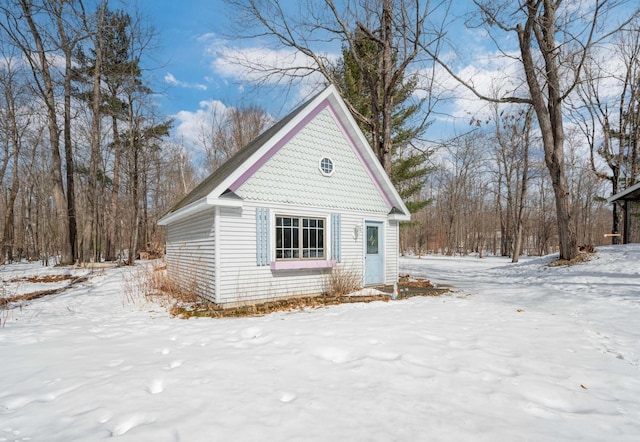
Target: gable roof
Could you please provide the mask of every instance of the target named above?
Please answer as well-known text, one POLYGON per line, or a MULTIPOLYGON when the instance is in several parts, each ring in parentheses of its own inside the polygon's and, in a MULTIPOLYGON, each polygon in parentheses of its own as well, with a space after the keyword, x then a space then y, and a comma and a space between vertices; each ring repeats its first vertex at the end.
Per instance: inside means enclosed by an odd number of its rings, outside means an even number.
MULTIPOLYGON (((273 136, 290 121, 296 117, 304 108, 308 102, 301 105, 280 121, 276 123, 234 154, 213 173, 198 185, 172 208, 169 213, 174 212, 198 200, 207 196, 226 178, 252 155, 268 140, 273 136)), ((313 100, 318 94, 309 100, 313 100)))
POLYGON ((611 203, 613 202, 626 200, 633 201, 640 201, 640 182, 632 186, 631 186, 624 190, 608 198, 607 202, 611 203))
POLYGON ((410 214, 373 152, 334 86, 330 85, 294 110, 284 118, 265 131, 227 160, 224 164, 192 190, 157 222, 161 225, 166 225, 196 211, 202 210, 209 206, 241 205, 242 201, 232 192, 243 182, 267 159, 288 141, 288 136, 296 127, 306 124, 309 118, 316 114, 319 108, 324 108, 327 104, 333 108, 343 128, 357 150, 384 197, 390 204, 390 215, 399 220, 410 220, 410 214))

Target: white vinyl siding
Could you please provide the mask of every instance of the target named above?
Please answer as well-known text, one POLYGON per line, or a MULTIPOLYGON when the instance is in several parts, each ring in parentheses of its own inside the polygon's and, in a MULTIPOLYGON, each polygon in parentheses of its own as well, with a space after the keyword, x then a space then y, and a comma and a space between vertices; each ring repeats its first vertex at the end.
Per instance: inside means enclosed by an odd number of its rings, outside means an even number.
MULTIPOLYGON (((327 276, 333 269, 314 269, 272 270, 270 266, 256 266, 256 209, 263 209, 265 205, 246 204, 241 208, 221 208, 219 222, 221 234, 219 238, 219 286, 218 303, 247 303, 291 296, 321 294, 327 290, 326 284, 327 276)), ((340 246, 341 262, 335 265, 351 272, 355 272, 362 276, 364 243, 362 230, 365 220, 386 221, 386 216, 348 211, 340 212, 340 246)), ((273 205, 268 207, 272 217, 272 235, 275 236, 275 214, 285 213, 298 215, 302 217, 331 219, 332 213, 324 209, 299 206, 277 206, 273 205)), ((386 267, 386 283, 391 283, 396 279, 391 269, 397 265, 397 260, 387 258, 386 267)), ((331 241, 333 223, 326 221, 325 226, 329 231, 325 232, 327 249, 326 256, 332 256, 331 241)), ((270 260, 275 262, 275 240, 271 240, 270 260)), ((395 257, 397 250, 385 250, 385 257, 395 257)), ((383 242, 385 248, 398 242, 387 238, 383 242)), ((393 226, 384 229, 386 234, 396 235, 393 226)))
POLYGON ((237 195, 246 201, 248 200, 304 206, 324 207, 330 209, 357 210, 387 214, 391 208, 385 200, 350 143, 329 110, 325 109, 316 116, 263 165, 236 191, 237 195), (324 175, 318 166, 322 158, 331 158, 334 169, 330 176, 324 175))
MULTIPOLYGON (((384 261, 384 283, 389 284, 396 280, 398 265, 398 222, 388 222, 388 213, 391 209, 331 112, 324 108, 234 192, 242 199, 242 207, 218 207, 216 211, 209 209, 167 226, 167 261, 171 275, 178 275, 188 284, 193 280, 207 299, 223 304, 246 303, 299 295, 319 294, 327 291, 326 283, 330 272, 344 270, 356 273, 364 279, 364 232, 366 220, 384 223, 380 240, 384 261), (334 268, 284 269, 275 265, 294 260, 276 259, 276 216, 303 219, 323 219, 322 248, 316 247, 315 254, 323 254, 314 261, 337 261, 334 268), (330 158, 334 168, 330 176, 323 175, 320 165, 322 158, 330 158)), ((315 259, 299 259, 308 262, 315 259)))
MULTIPOLYGON (((218 208, 220 215, 218 221, 220 232, 217 254, 219 261, 215 266, 214 209, 207 210, 182 221, 167 226, 167 253, 166 257, 169 274, 174 278, 179 276, 186 290, 196 288, 200 294, 210 300, 222 303, 247 303, 290 296, 319 294, 325 292, 327 276, 333 269, 272 270, 269 265, 257 266, 256 261, 256 210, 263 210, 275 219, 275 213, 291 213, 309 218, 340 219, 339 223, 327 221, 325 225, 328 230, 325 234, 326 256, 334 258, 335 241, 331 240, 337 233, 334 229, 339 226, 340 261, 335 267, 363 276, 364 254, 364 224, 366 220, 384 222, 382 245, 384 249, 385 271, 385 284, 391 284, 396 281, 398 268, 398 222, 386 220, 385 216, 369 213, 362 213, 353 211, 331 212, 325 209, 296 206, 271 206, 267 208, 246 204, 241 208, 218 208), (218 271, 218 297, 215 296, 214 281, 216 267, 218 271)), ((271 218, 271 227, 267 262, 275 261, 275 249, 274 245, 275 225, 271 218)))
POLYGON ((390 284, 397 282, 397 278, 399 270, 399 221, 388 221, 385 227, 385 239, 386 237, 385 252, 385 283, 390 284))
POLYGON ((180 282, 184 290, 195 290, 201 295, 214 302, 215 254, 214 219, 214 209, 212 208, 167 226, 166 258, 168 274, 173 279, 180 282))
MULTIPOLYGON (((219 283, 219 303, 250 302, 285 297, 294 295, 317 294, 324 292, 324 283, 327 270, 317 269, 293 270, 282 270, 274 271, 268 266, 257 266, 255 260, 256 247, 255 243, 256 221, 255 211, 257 207, 246 204, 241 208, 221 208, 220 224, 221 234, 219 240, 220 244, 219 283)), ((270 252, 270 261, 275 260, 275 252, 273 246, 270 252)), ((271 207, 271 214, 282 210, 271 207)), ((286 213, 297 213, 292 209, 287 208, 286 213)), ((275 231, 270 233, 275 236, 275 231)), ((273 245, 275 241, 269 241, 273 245)))

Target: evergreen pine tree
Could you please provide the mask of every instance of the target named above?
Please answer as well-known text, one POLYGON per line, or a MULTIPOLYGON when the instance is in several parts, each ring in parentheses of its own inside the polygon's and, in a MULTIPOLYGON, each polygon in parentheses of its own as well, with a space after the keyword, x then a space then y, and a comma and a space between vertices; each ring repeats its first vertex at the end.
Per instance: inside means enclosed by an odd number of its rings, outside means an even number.
MULTIPOLYGON (((431 151, 418 149, 413 143, 424 133, 428 124, 418 116, 422 103, 409 101, 417 87, 417 77, 400 78, 393 92, 392 137, 392 149, 391 166, 389 172, 390 178, 412 214, 431 202, 420 198, 420 191, 431 169, 426 163, 431 151)), ((382 140, 373 140, 374 124, 380 127, 382 120, 382 104, 375 101, 381 99, 372 96, 371 91, 382 87, 382 81, 376 71, 379 54, 378 44, 370 39, 357 29, 354 36, 356 54, 362 60, 369 70, 368 75, 364 75, 355 59, 350 47, 342 47, 342 58, 338 61, 332 76, 343 96, 357 111, 360 115, 354 117, 371 146, 379 145, 382 140), (364 81, 374 81, 373 88, 364 81)), ((378 97, 383 96, 379 92, 378 97)))

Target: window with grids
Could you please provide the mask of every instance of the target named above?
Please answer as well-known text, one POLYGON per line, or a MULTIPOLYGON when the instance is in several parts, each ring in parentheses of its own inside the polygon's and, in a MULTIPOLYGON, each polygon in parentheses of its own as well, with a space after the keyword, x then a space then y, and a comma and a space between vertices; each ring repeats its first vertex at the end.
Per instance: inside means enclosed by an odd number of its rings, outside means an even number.
POLYGON ((298 217, 276 216, 276 250, 276 259, 325 259, 325 220, 321 218, 308 218, 298 217))
POLYGON ((331 176, 333 174, 334 170, 334 166, 332 158, 324 157, 320 159, 319 167, 323 175, 327 176, 331 176))

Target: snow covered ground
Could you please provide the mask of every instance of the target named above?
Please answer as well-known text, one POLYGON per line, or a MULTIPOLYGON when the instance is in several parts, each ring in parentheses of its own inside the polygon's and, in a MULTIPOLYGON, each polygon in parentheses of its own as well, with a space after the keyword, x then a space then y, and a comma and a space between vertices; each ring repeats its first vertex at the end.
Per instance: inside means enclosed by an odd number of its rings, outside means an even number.
MULTIPOLYGON (((133 441, 340 441, 345 440, 390 441, 544 441, 640 441, 640 245, 600 248, 592 262, 570 267, 546 267, 551 258, 532 258, 515 265, 502 258, 462 258, 430 257, 402 259, 401 271, 456 287, 453 293, 439 297, 416 297, 408 300, 345 305, 240 319, 172 319, 161 306, 130 297, 122 287, 130 269, 112 269, 94 274, 89 281, 58 294, 3 313, 6 324, 0 331, 0 441, 90 441, 113 437, 133 441)), ((25 264, 0 267, 1 280, 28 270, 25 264)))

